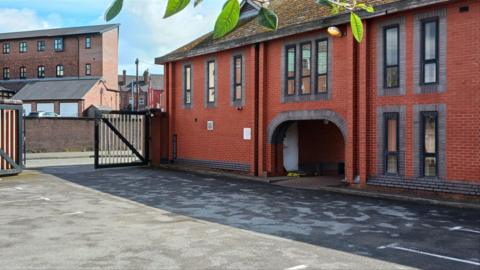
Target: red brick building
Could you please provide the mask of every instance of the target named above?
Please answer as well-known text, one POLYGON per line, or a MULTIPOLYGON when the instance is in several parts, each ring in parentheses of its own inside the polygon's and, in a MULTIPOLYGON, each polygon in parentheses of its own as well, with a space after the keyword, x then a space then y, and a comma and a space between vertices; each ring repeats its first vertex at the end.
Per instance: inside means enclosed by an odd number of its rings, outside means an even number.
POLYGON ((127 75, 126 70, 123 71, 123 74, 118 76, 120 96, 120 110, 124 110, 131 111, 138 98, 138 110, 157 109, 165 109, 164 93, 163 89, 164 85, 163 79, 163 75, 150 74, 148 69, 138 78, 139 90, 139 94, 136 93, 136 76, 132 75, 127 75))
POLYGON ((156 59, 156 63, 164 65, 169 129, 169 160, 178 163, 202 165, 214 168, 243 171, 253 175, 276 176, 297 170, 320 175, 333 174, 344 175, 347 182, 480 195, 480 67, 480 29, 478 25, 480 14, 480 2, 472 0, 447 1, 443 0, 376 0, 366 1, 376 6, 374 14, 360 13, 364 19, 365 36, 362 44, 357 44, 351 33, 348 14, 330 15, 329 10, 309 0, 272 0, 271 7, 279 16, 279 29, 275 33, 264 30, 252 17, 260 9, 256 1, 243 1, 240 26, 224 38, 215 40, 208 34, 171 53, 156 59), (327 35, 328 26, 337 26, 344 34, 338 38, 327 35))
POLYGON ((119 25, 113 24, 111 25, 104 25, 17 32, 0 34, 0 68, 2 72, 0 79, 0 85, 4 88, 18 93, 13 97, 24 101, 26 111, 46 110, 70 116, 79 116, 91 105, 109 106, 113 109, 118 108, 118 77, 117 79, 119 25))

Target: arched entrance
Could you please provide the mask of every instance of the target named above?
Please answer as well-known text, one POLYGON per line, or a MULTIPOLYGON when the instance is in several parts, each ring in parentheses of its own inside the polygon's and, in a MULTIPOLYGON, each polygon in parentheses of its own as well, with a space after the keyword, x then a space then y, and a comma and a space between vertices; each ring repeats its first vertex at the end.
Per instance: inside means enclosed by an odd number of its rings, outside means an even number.
POLYGON ((338 114, 330 110, 312 110, 308 111, 294 111, 281 113, 269 124, 268 133, 272 147, 272 173, 277 176, 284 175, 291 171, 297 171, 310 176, 337 176, 342 179, 345 173, 345 153, 347 133, 347 128, 345 120, 338 114))

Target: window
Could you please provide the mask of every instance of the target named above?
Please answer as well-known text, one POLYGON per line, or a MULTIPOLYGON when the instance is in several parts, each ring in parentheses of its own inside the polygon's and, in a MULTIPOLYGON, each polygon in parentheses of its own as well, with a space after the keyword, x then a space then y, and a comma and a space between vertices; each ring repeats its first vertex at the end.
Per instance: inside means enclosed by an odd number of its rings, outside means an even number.
POLYGON ((55 109, 54 103, 37 103, 37 112, 42 112, 53 113, 55 112, 54 107, 55 109))
POLYGON ((438 116, 437 112, 421 112, 422 126, 421 138, 423 153, 422 152, 423 175, 426 177, 436 177, 438 170, 438 154, 437 150, 438 146, 438 116))
POLYGON ((55 38, 54 43, 54 50, 58 52, 60 52, 64 50, 64 39, 62 38, 55 38))
POLYGON ((323 40, 317 41, 317 79, 316 81, 317 93, 326 93, 328 90, 328 40, 327 39, 323 40))
POLYGON ((85 75, 87 76, 91 76, 91 63, 90 65, 89 63, 85 65, 85 75))
POLYGON ((28 49, 28 47, 27 42, 20 42, 19 45, 19 52, 22 53, 26 53, 28 49))
POLYGON ((384 113, 385 129, 384 151, 385 173, 387 174, 398 174, 399 154, 399 113, 384 113))
POLYGON ((56 76, 59 77, 63 77, 64 75, 64 66, 62 65, 57 65, 56 68, 56 76))
POLYGON ((37 41, 37 51, 45 51, 46 45, 45 41, 43 40, 41 41, 37 41))
POLYGON ((186 65, 185 67, 184 65, 184 104, 188 105, 192 103, 192 69, 190 65, 186 65))
POLYGON ((422 21, 421 34, 422 38, 421 49, 421 80, 422 84, 434 84, 438 83, 439 60, 438 53, 438 42, 439 38, 438 27, 438 18, 434 18, 436 19, 431 19, 422 21))
POLYGON ((234 57, 234 82, 233 89, 234 87, 233 101, 241 101, 243 96, 243 67, 243 57, 240 55, 234 57))
POLYGON ((8 67, 4 67, 6 68, 3 68, 3 79, 5 80, 9 80, 10 78, 10 69, 8 67))
POLYGON ((395 88, 399 87, 399 64, 400 54, 399 45, 400 47, 399 38, 399 28, 398 24, 393 26, 388 26, 384 28, 383 38, 384 42, 383 46, 384 56, 384 88, 395 88))
POLYGON ((286 83, 287 95, 294 95, 296 92, 296 47, 294 46, 290 46, 286 48, 286 83))
POLYGON ((207 87, 208 85, 207 102, 210 103, 214 103, 215 101, 215 77, 216 79, 215 62, 213 61, 209 61, 207 64, 207 87))
POLYGON ((10 43, 3 43, 3 54, 9 54, 11 50, 10 43))
POLYGON ((37 71, 37 77, 40 78, 44 78, 45 76, 45 67, 43 66, 38 66, 37 71))
POLYGON ((22 66, 21 68, 20 66, 20 71, 19 73, 20 79, 26 79, 27 77, 27 72, 26 67, 22 66))
POLYGON ((91 38, 92 37, 89 36, 85 37, 85 47, 86 49, 90 49, 91 47, 91 38))
POLYGON ((72 102, 74 103, 60 103, 60 116, 63 117, 78 117, 78 103, 72 102))
POLYGON ((306 43, 301 45, 301 60, 302 58, 301 67, 301 94, 310 94, 311 92, 311 64, 312 60, 311 53, 311 43, 306 43))

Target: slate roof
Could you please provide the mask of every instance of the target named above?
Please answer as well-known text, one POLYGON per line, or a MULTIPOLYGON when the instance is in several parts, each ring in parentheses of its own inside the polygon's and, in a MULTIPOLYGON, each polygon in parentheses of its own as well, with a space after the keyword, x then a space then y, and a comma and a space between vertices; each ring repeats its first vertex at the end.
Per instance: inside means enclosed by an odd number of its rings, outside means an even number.
POLYGON ((86 26, 78 27, 63 28, 40 30, 28 31, 16 32, 4 33, 0 33, 0 40, 8 40, 29 38, 48 37, 67 36, 71 35, 90 34, 102 33, 119 27, 119 24, 107 24, 103 25, 86 26))
POLYGON ((26 101, 43 100, 80 100, 100 81, 97 79, 81 80, 75 79, 77 80, 47 81, 39 81, 27 83, 13 98, 14 99, 26 101))
POLYGON ((26 84, 26 82, 22 81, 1 81, 0 83, 0 87, 2 87, 9 90, 17 92, 23 88, 26 84))
MULTIPOLYGON (((258 24, 257 20, 254 18, 247 19, 240 22, 236 29, 224 37, 216 40, 213 39, 213 31, 161 57, 156 58, 156 64, 162 64, 167 62, 180 60, 186 58, 238 47, 300 33, 325 28, 332 25, 337 25, 349 22, 349 14, 345 13, 335 15, 331 15, 329 8, 317 4, 315 0, 271 0, 270 8, 275 11, 279 18, 279 25, 277 31, 270 31, 258 24)), ((370 18, 396 12, 439 3, 448 2, 449 0, 366 0, 362 1, 375 6, 375 13, 368 13, 361 11, 357 12, 364 18, 370 18)))

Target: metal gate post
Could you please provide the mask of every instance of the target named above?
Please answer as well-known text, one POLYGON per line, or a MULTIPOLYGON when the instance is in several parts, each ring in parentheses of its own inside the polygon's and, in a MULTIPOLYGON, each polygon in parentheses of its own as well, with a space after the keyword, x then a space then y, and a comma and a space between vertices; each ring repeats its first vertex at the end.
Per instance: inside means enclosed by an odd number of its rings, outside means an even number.
POLYGON ((147 111, 145 115, 146 119, 145 120, 145 125, 144 134, 145 132, 144 139, 145 159, 146 165, 149 165, 150 163, 149 151, 150 149, 150 126, 151 117, 150 116, 150 111, 147 111))
POLYGON ((100 111, 96 111, 95 116, 94 138, 94 167, 96 170, 99 166, 99 131, 102 114, 100 111))

